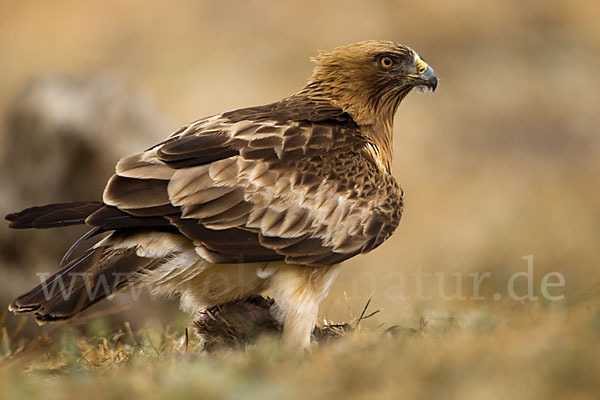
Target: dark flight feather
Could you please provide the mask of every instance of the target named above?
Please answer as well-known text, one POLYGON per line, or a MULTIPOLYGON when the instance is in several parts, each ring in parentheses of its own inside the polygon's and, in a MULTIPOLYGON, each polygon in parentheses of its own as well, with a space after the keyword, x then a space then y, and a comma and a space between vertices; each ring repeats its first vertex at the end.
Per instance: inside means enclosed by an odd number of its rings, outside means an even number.
POLYGON ((151 270, 163 263, 166 259, 151 259, 137 256, 134 249, 113 249, 102 247, 90 249, 44 282, 25 294, 16 299, 9 307, 11 311, 19 313, 26 312, 35 312, 35 319, 41 323, 68 319, 108 296, 135 282, 137 272, 151 270))
POLYGON ((43 229, 82 224, 89 215, 103 206, 103 202, 93 201, 81 202, 60 203, 34 207, 23 210, 17 213, 8 214, 5 218, 9 221, 9 228, 18 229, 25 229, 32 228, 43 229))

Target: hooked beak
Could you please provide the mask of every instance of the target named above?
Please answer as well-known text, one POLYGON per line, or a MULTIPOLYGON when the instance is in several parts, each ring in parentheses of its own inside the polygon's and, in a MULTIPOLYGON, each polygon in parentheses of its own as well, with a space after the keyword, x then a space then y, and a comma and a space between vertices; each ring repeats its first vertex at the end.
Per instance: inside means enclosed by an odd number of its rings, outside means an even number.
POLYGON ((432 91, 435 91, 438 83, 438 79, 436 74, 434 70, 428 65, 427 68, 422 74, 418 75, 417 79, 415 80, 416 86, 424 86, 428 88, 432 91))

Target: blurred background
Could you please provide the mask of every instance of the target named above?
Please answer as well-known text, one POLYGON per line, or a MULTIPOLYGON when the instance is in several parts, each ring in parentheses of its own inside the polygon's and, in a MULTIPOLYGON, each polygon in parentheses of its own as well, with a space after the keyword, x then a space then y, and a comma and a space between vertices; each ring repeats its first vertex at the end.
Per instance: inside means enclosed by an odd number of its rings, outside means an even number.
MULTIPOLYGON (((396 118, 394 173, 406 192, 405 215, 394 236, 373 253, 348 260, 321 311, 323 319, 346 322, 356 316, 371 296, 371 308, 382 311, 368 321, 375 326, 402 322, 414 326, 423 315, 455 315, 490 310, 497 314, 533 303, 508 297, 507 284, 515 273, 528 271, 525 256, 533 255, 532 294, 540 296, 535 306, 567 309, 583 305, 599 311, 600 167, 600 2, 559 0, 499 1, 453 0, 411 2, 386 0, 269 2, 265 1, 62 1, 0 1, 0 215, 31 206, 60 201, 99 199, 116 161, 124 155, 147 148, 187 122, 222 111, 275 101, 301 88, 311 73, 310 57, 320 50, 366 39, 393 40, 413 47, 436 71, 441 82, 435 94, 411 94, 401 106, 396 118), (562 274, 565 285, 547 290, 560 301, 549 301, 541 296, 544 275, 553 272, 562 274), (472 275, 488 273, 475 300, 472 275), (423 275, 421 289, 417 281, 419 270, 423 275)), ((40 282, 36 272, 56 272, 60 258, 82 230, 9 231, 4 223, 0 224, 0 316, 11 330, 23 318, 6 314, 6 305, 16 296, 40 282)), ((106 324, 120 324, 124 319, 139 327, 153 320, 163 324, 186 320, 174 303, 145 298, 129 310, 106 318, 106 324)), ((528 293, 526 278, 515 279, 516 294, 528 293)), ((90 311, 130 302, 126 297, 90 311)), ((29 318, 23 332, 39 332, 29 318)))

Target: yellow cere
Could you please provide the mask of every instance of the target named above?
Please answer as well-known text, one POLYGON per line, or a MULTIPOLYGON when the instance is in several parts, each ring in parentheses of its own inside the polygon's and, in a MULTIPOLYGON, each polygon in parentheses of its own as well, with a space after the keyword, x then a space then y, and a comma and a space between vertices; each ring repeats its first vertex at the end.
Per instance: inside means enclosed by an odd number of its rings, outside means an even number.
POLYGON ((418 59, 416 63, 417 69, 419 75, 423 74, 427 69, 429 67, 427 63, 424 61, 420 59, 418 59))

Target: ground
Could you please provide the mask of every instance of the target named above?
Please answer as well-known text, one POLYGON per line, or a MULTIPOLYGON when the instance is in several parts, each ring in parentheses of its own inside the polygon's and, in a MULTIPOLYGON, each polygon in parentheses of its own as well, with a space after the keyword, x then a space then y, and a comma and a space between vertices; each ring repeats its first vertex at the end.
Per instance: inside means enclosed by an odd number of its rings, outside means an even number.
POLYGON ((353 329, 343 337, 315 345, 311 352, 298 354, 281 347, 276 337, 265 337, 242 349, 221 348, 211 352, 205 351, 189 324, 187 341, 184 326, 134 330, 128 323, 116 332, 107 332, 101 320, 86 321, 84 330, 76 324, 61 326, 45 337, 26 343, 3 330, 2 359, 0 366, 0 399, 37 398, 53 399, 76 398, 96 399, 128 397, 150 399, 175 398, 204 398, 289 399, 342 397, 347 398, 393 398, 528 399, 549 398, 594 399, 600 389, 600 347, 600 313, 589 303, 565 309, 520 303, 498 312, 480 310, 421 320, 417 326, 377 326, 368 319, 352 322, 353 329))

